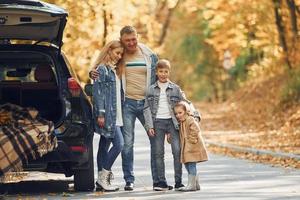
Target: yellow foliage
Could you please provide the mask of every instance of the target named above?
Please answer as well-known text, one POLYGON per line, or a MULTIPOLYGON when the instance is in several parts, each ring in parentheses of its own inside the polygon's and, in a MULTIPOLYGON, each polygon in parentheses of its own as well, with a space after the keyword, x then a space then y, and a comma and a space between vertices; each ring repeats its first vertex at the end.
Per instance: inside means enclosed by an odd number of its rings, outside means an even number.
MULTIPOLYGON (((174 47, 180 45, 175 43, 190 32, 196 33, 201 31, 197 25, 203 22, 199 20, 206 20, 210 31, 210 35, 204 39, 208 44, 212 45, 216 53, 221 66, 223 58, 224 50, 230 50, 233 61, 237 58, 243 49, 251 47, 255 49, 261 49, 264 53, 264 58, 273 58, 277 56, 280 60, 284 51, 280 50, 280 45, 277 27, 276 26, 273 1, 267 0, 253 0, 249 1, 241 0, 209 0, 211 1, 190 0, 180 1, 179 6, 176 11, 172 16, 172 20, 167 28, 167 36, 165 42, 161 45, 157 47, 157 43, 162 33, 165 21, 168 15, 168 9, 172 9, 178 2, 178 0, 166 0, 166 7, 161 7, 165 1, 109 0, 87 0, 83 1, 65 0, 46 0, 47 2, 54 3, 66 9, 69 13, 68 23, 65 30, 63 50, 66 52, 71 64, 76 71, 82 81, 88 81, 87 73, 96 51, 101 49, 102 45, 109 40, 118 38, 120 28, 125 25, 132 25, 136 26, 139 32, 140 40, 167 57, 176 63, 178 58, 174 58, 174 47), (104 26, 104 15, 106 12, 107 27, 104 26), (105 30, 107 31, 107 36, 103 35, 105 30), (202 18, 197 17, 201 14, 202 18), (171 37, 173 41, 169 42, 171 37)), ((300 59, 299 52, 296 47, 299 46, 299 36, 297 41, 291 40, 292 33, 288 6, 284 2, 281 12, 282 12, 286 38, 289 50, 288 55, 292 63, 299 63, 300 59)), ((296 6, 300 5, 299 0, 295 0, 296 6)), ((298 18, 298 28, 299 26, 299 16, 298 18)), ((260 67, 254 67, 256 70, 260 67)))

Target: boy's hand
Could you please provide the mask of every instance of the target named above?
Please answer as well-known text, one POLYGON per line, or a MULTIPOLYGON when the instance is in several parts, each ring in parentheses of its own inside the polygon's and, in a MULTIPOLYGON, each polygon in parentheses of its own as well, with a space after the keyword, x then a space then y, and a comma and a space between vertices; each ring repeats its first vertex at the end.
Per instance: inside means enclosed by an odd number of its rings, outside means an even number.
POLYGON ((92 69, 89 73, 89 77, 94 80, 98 78, 99 77, 99 73, 96 69, 92 69))
POLYGON ((155 136, 155 132, 153 128, 151 128, 148 130, 148 134, 150 137, 154 137, 155 136))
POLYGON ((169 144, 171 144, 171 134, 169 133, 166 134, 166 139, 169 144))
POLYGON ((195 121, 199 123, 200 123, 201 119, 201 118, 197 116, 193 118, 195 119, 195 121))
POLYGON ((103 117, 98 117, 97 120, 97 122, 100 128, 103 128, 105 123, 105 118, 103 117))

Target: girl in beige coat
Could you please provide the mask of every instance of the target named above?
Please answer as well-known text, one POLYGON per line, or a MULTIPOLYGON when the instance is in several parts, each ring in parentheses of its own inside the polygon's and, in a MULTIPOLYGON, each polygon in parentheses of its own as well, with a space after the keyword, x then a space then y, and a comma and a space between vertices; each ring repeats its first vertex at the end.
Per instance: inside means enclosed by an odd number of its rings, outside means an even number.
POLYGON ((181 162, 184 163, 186 169, 188 173, 188 182, 187 186, 180 190, 183 191, 193 191, 200 190, 200 187, 198 179, 196 164, 199 162, 207 161, 208 157, 204 142, 202 137, 200 128, 199 123, 194 118, 194 117, 189 114, 189 108, 187 103, 183 102, 179 102, 174 108, 176 118, 180 124, 180 132, 181 154, 181 162))

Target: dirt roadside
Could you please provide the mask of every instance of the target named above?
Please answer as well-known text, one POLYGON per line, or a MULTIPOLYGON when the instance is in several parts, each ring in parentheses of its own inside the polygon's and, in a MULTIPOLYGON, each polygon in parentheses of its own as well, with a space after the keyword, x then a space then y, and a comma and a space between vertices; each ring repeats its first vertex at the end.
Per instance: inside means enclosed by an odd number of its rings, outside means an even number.
MULTIPOLYGON (((229 100, 223 103, 210 103, 204 102, 196 104, 202 115, 202 120, 201 125, 205 139, 212 141, 216 143, 234 145, 240 147, 252 148, 260 150, 268 150, 274 152, 280 152, 293 155, 300 155, 300 104, 295 104, 285 108, 279 107, 279 95, 280 87, 285 79, 282 75, 256 84, 250 84, 242 89, 233 94, 229 100)), ((221 147, 217 145, 209 145, 209 150, 212 152, 243 158, 250 159, 257 162, 262 162, 287 167, 300 168, 300 161, 296 159, 283 158, 266 155, 259 155, 247 152, 242 153, 229 148, 221 147)))

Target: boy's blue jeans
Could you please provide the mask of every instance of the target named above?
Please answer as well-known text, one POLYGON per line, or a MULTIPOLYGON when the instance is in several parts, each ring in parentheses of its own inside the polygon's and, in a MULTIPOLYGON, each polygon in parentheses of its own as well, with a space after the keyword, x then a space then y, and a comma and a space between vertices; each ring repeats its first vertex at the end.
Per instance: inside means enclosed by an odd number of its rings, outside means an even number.
POLYGON ((103 168, 110 171, 113 164, 118 156, 122 150, 124 143, 123 136, 121 130, 119 126, 116 126, 115 135, 115 137, 113 138, 106 138, 103 136, 100 137, 98 153, 97 154, 97 161, 98 171, 101 171, 103 168), (109 149, 111 143, 112 143, 112 147, 109 149))
MULTIPOLYGON (((134 132, 136 117, 144 127, 145 121, 143 113, 144 105, 144 100, 137 100, 126 98, 124 103, 123 110, 123 130, 124 146, 122 152, 122 166, 125 183, 126 182, 134 183, 135 178, 134 177, 133 167, 134 157, 133 146, 134 148, 135 130, 134 132)), ((152 177, 153 183, 159 182, 158 181, 158 180, 156 172, 155 162, 153 160, 154 154, 152 148, 151 149, 151 158, 150 156, 151 163, 151 167, 152 177)), ((149 138, 151 147, 153 142, 153 138, 149 138)))
POLYGON ((174 168, 175 178, 175 183, 181 183, 182 179, 182 165, 180 162, 180 140, 178 131, 175 128, 171 118, 169 119, 156 119, 154 122, 154 129, 156 134, 154 137, 154 142, 152 147, 150 148, 154 149, 157 173, 159 181, 166 182, 165 173, 165 166, 164 159, 165 147, 164 142, 165 144, 165 137, 166 133, 170 133, 171 135, 171 146, 173 157, 174 168))

